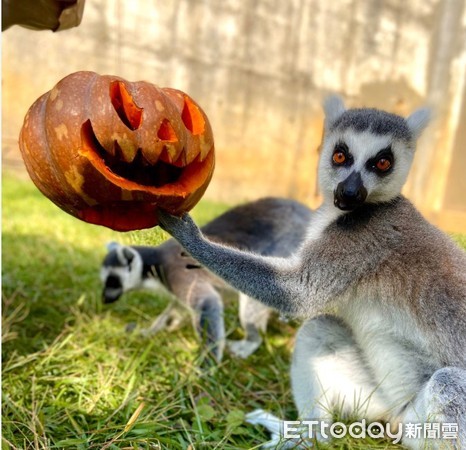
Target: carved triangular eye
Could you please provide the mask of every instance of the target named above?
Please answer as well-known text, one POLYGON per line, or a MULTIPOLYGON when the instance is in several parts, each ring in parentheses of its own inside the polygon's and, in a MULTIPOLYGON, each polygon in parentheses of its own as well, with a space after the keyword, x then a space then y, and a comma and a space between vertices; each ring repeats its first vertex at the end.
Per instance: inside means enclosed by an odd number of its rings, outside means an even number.
POLYGON ((181 117, 184 124, 189 131, 194 135, 199 135, 204 133, 205 127, 205 121, 198 107, 186 96, 184 100, 184 105, 181 117))
POLYGON ((118 115, 124 124, 133 131, 137 129, 141 126, 143 109, 138 107, 127 90, 124 83, 120 81, 114 81, 110 83, 110 99, 118 115))

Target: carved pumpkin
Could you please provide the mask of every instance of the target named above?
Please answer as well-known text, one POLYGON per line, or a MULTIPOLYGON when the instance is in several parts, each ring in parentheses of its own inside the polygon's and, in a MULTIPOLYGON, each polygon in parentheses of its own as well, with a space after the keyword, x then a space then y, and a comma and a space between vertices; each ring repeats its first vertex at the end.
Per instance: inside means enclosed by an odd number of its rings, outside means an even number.
POLYGON ((106 226, 119 231, 126 231, 151 227, 157 224, 156 211, 159 207, 175 215, 190 210, 200 199, 210 181, 214 167, 214 145, 211 127, 204 112, 189 96, 178 90, 158 87, 148 82, 129 82, 115 76, 101 76, 92 72, 77 72, 66 77, 34 103, 26 115, 20 136, 20 147, 29 175, 41 192, 66 212, 87 222, 106 226))

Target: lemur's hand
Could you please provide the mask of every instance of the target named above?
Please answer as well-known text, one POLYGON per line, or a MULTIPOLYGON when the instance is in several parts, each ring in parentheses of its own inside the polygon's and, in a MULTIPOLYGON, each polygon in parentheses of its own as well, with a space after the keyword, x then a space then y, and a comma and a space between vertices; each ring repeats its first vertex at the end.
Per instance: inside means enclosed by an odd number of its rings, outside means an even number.
POLYGON ((180 217, 172 215, 165 211, 159 209, 158 214, 158 220, 160 226, 182 244, 200 235, 201 234, 199 229, 188 213, 185 213, 180 217))

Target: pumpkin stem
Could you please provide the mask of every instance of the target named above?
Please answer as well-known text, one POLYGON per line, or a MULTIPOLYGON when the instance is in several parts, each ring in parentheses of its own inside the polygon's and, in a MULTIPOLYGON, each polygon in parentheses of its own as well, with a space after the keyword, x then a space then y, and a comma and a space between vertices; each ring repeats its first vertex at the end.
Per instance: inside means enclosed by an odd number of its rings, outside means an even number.
POLYGON ((110 83, 110 96, 112 104, 123 123, 130 129, 134 131, 140 127, 142 122, 142 116, 143 108, 139 108, 135 103, 133 99, 127 90, 123 82, 117 80, 110 83))

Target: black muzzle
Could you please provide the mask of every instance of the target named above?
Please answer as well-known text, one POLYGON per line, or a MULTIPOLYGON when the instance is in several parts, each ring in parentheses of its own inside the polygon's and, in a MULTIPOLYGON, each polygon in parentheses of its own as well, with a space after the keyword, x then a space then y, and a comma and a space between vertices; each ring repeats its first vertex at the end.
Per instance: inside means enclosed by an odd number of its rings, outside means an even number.
POLYGON ((104 304, 112 303, 119 299, 119 298, 123 293, 123 287, 120 278, 111 274, 106 280, 102 296, 104 304))
POLYGON ((361 176, 359 172, 353 172, 343 181, 339 183, 334 193, 334 202, 335 206, 342 210, 347 211, 353 210, 362 204, 363 204, 367 197, 367 191, 363 184, 361 176))

